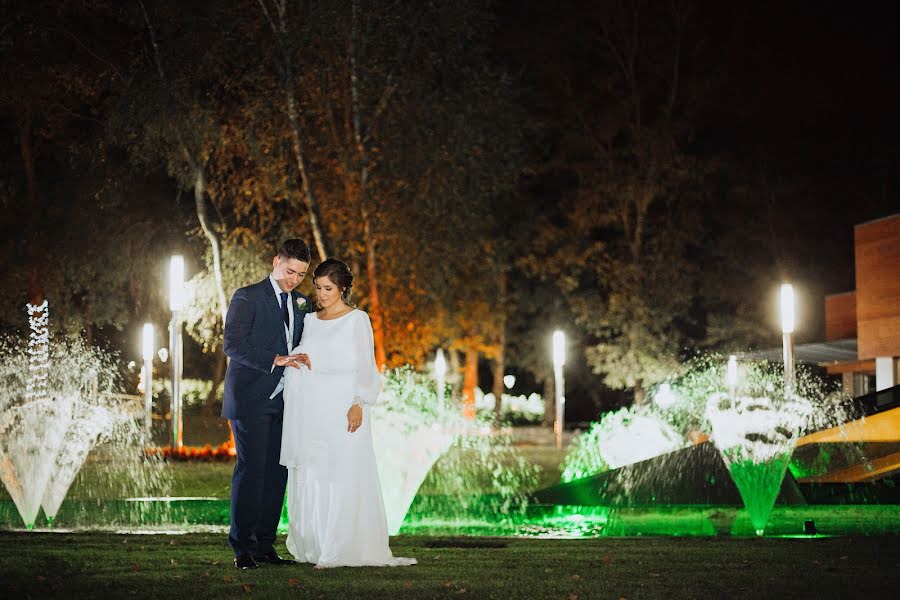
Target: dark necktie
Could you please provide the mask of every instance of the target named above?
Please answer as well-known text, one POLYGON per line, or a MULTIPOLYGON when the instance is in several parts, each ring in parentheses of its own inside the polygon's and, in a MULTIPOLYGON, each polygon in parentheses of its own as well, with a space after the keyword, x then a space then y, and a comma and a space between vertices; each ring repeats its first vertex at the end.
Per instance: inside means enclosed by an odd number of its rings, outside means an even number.
POLYGON ((290 323, 288 303, 288 294, 283 291, 280 295, 281 297, 282 315, 284 323, 286 328, 290 329, 290 323))

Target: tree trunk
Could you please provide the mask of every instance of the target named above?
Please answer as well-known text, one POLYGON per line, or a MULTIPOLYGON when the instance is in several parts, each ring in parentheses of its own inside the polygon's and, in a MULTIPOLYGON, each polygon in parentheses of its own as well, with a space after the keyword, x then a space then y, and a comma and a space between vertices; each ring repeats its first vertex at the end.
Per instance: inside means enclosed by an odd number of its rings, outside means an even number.
MULTIPOLYGON (((227 313, 227 300, 224 289, 221 265, 221 247, 219 237, 210 226, 205 203, 205 178, 203 170, 202 160, 192 154, 181 135, 180 130, 176 129, 179 149, 184 159, 195 170, 194 192, 196 213, 202 229, 210 244, 213 255, 213 268, 219 300, 219 311, 224 326, 227 313)), ((141 1, 141 7, 153 50, 158 73, 161 82, 168 87, 168 83, 161 57, 154 30, 143 2, 141 1)))
POLYGON ((502 398, 505 386, 503 381, 505 368, 504 356, 502 346, 493 360, 492 369, 492 377, 493 381, 492 388, 492 392, 495 398, 494 415, 494 421, 495 425, 499 426, 501 419, 502 398))
POLYGON ((475 401, 475 389, 478 384, 478 365, 479 353, 477 349, 471 348, 467 348, 465 355, 465 361, 462 400, 464 418, 471 421, 475 419, 476 412, 475 401))
POLYGON ((376 244, 371 231, 371 218, 368 211, 364 207, 362 213, 366 251, 366 259, 369 299, 369 314, 372 324, 375 350, 376 364, 379 370, 383 371, 387 363, 385 344, 385 329, 383 311, 380 300, 376 255, 376 244))
POLYGON ((325 260, 329 255, 328 244, 317 200, 313 192, 306 167, 307 163, 304 147, 296 94, 294 88, 294 78, 291 54, 287 41, 288 36, 287 15, 287 2, 283 2, 277 6, 278 18, 277 24, 271 16, 264 0, 259 0, 259 4, 271 27, 282 57, 282 73, 287 115, 290 124, 292 148, 300 177, 300 185, 306 207, 313 236, 320 259, 325 260))
POLYGON ((216 353, 216 363, 212 383, 212 387, 204 403, 203 412, 203 416, 214 416, 215 412, 214 408, 217 397, 217 392, 223 378, 227 361, 223 350, 220 346, 216 353))
MULTIPOLYGON (((293 89, 286 88, 287 102, 287 109, 292 135, 292 146, 300 177, 301 191, 304 195, 304 201, 307 209, 309 221, 315 243, 320 259, 324 260, 329 257, 328 242, 323 227, 318 203, 313 193, 306 170, 306 160, 301 138, 301 131, 293 89)), ((287 75, 286 79, 291 82, 293 76, 287 75)), ((290 85, 286 81, 285 86, 290 85)))
POLYGON ((548 376, 543 380, 544 388, 544 397, 545 411, 543 421, 544 426, 552 428, 555 420, 555 383, 552 376, 548 376))
POLYGON ((387 363, 385 344, 385 333, 384 316, 379 293, 375 234, 372 230, 372 216, 368 204, 369 200, 368 193, 369 159, 366 144, 363 137, 357 64, 357 59, 359 28, 358 23, 359 11, 358 2, 354 0, 352 4, 351 31, 349 52, 350 62, 350 85, 354 143, 356 150, 359 175, 357 199, 359 203, 363 223, 369 290, 369 315, 372 323, 376 362, 379 370, 383 370, 387 363))
POLYGON ((202 167, 197 166, 194 187, 195 206, 198 219, 211 248, 213 257, 213 269, 219 304, 220 315, 224 327, 228 306, 224 288, 221 261, 221 249, 219 235, 210 227, 207 213, 205 195, 205 179, 202 167))
POLYGON ((448 351, 449 361, 449 373, 453 374, 451 381, 451 398, 454 403, 459 401, 460 397, 460 392, 459 375, 462 369, 460 358, 460 354, 458 350, 454 348, 450 348, 448 351))
POLYGON ((497 336, 496 343, 497 347, 492 366, 493 384, 493 393, 495 398, 494 417, 495 424, 499 426, 501 419, 501 402, 504 389, 505 355, 506 334, 507 278, 505 269, 500 269, 499 273, 497 307, 496 313, 497 317, 497 336))
POLYGON ((642 379, 636 379, 634 387, 634 404, 637 405, 643 404, 645 401, 645 391, 643 385, 642 379))

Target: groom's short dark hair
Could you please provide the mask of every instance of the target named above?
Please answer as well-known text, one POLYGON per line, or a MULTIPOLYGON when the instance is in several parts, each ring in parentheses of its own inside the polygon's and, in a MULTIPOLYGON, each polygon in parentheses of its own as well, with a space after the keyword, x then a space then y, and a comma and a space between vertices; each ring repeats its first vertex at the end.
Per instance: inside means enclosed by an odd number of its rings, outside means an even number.
POLYGON ((294 238, 283 242, 279 248, 277 253, 279 257, 296 259, 307 263, 311 262, 311 253, 309 248, 303 240, 294 238))

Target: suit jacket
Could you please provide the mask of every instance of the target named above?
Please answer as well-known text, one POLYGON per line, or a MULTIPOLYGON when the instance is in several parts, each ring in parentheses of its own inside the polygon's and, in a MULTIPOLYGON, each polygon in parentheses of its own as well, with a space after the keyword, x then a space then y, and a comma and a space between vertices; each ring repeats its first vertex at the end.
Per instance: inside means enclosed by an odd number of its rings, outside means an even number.
MULTIPOLYGON (((264 281, 237 290, 232 299, 227 314, 224 332, 224 352, 230 359, 225 378, 222 417, 230 419, 247 418, 272 409, 271 395, 283 375, 284 367, 272 367, 276 355, 287 355, 290 349, 287 344, 279 299, 268 277, 264 281)), ((289 297, 290 307, 294 314, 293 348, 300 342, 303 328, 303 317, 311 308, 309 299, 293 290, 289 297), (298 306, 298 301, 301 297, 306 303, 302 311, 298 306)))

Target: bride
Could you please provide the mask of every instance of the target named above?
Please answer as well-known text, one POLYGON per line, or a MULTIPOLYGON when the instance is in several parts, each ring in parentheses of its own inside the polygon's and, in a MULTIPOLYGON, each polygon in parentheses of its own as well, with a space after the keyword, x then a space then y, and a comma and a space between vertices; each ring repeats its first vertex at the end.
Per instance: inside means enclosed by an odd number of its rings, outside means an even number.
POLYGON ((347 304, 353 276, 346 264, 336 259, 327 259, 315 268, 313 280, 321 310, 305 315, 302 341, 295 351, 309 354, 312 367, 286 370, 284 419, 280 463, 288 468, 287 484, 289 529, 286 545, 289 552, 300 562, 315 563, 317 568, 345 566, 400 566, 416 564, 416 559, 394 557, 389 547, 386 519, 374 453, 369 412, 382 387, 374 357, 372 328, 367 314, 347 304))

